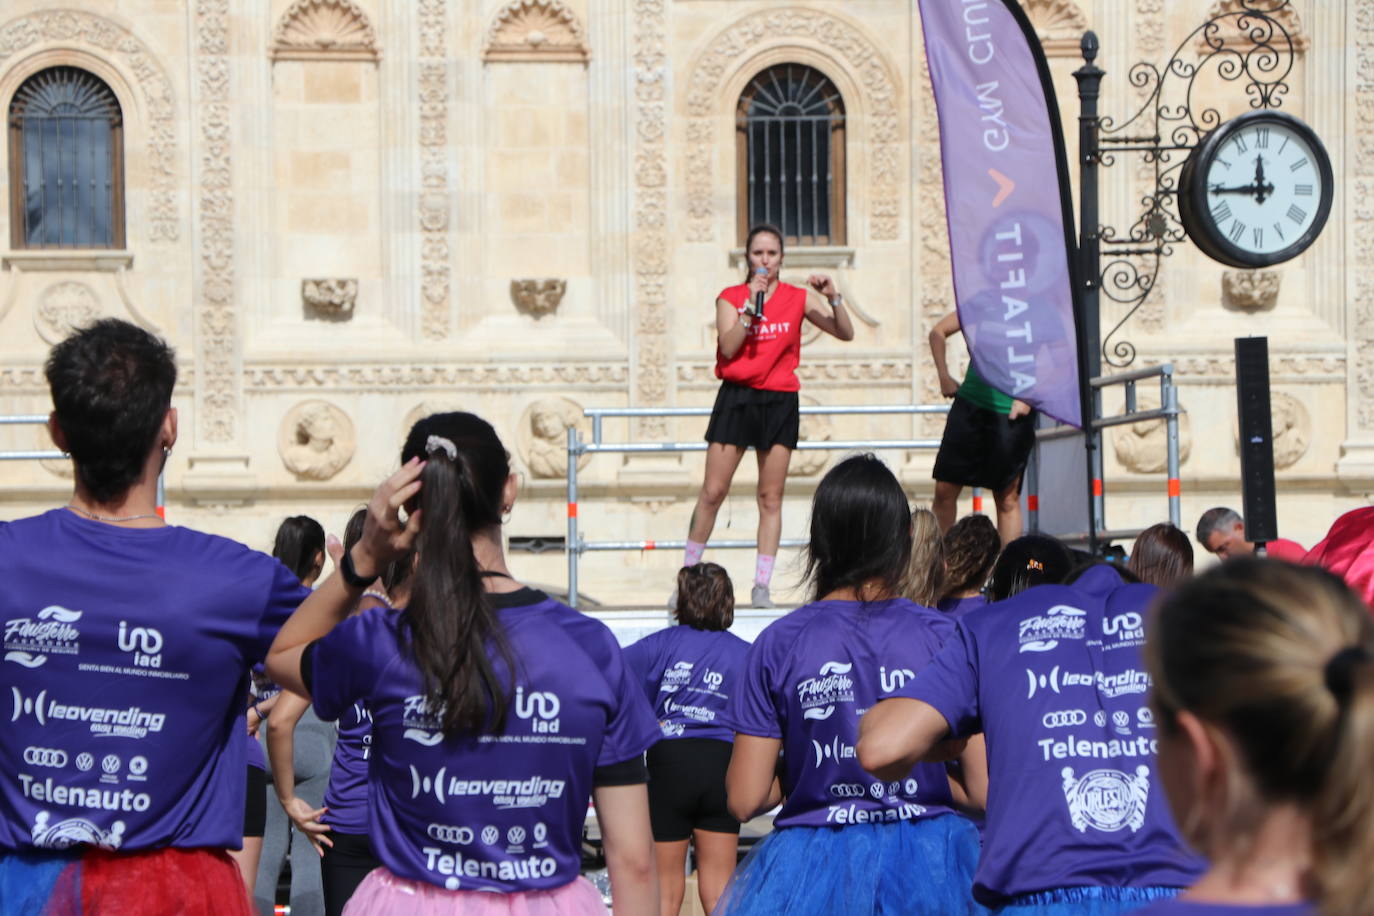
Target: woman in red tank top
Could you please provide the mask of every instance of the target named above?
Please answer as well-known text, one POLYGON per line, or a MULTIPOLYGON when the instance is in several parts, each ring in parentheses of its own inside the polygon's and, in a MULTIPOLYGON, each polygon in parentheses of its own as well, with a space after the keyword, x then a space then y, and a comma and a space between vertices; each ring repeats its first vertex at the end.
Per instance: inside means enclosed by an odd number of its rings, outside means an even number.
POLYGON ((780 536, 782 498, 791 452, 796 446, 799 420, 796 369, 799 359, 803 318, 839 340, 853 340, 854 332, 848 312, 830 277, 817 274, 807 278, 809 289, 779 282, 785 246, 779 229, 763 224, 750 230, 745 246, 749 272, 748 282, 722 290, 716 301, 717 349, 716 374, 722 381, 706 435, 708 445, 705 476, 692 517, 684 566, 699 562, 735 472, 747 448, 754 447, 758 457, 758 554, 751 605, 770 608, 769 583, 780 536), (755 314, 758 293, 764 293, 763 314, 755 314))

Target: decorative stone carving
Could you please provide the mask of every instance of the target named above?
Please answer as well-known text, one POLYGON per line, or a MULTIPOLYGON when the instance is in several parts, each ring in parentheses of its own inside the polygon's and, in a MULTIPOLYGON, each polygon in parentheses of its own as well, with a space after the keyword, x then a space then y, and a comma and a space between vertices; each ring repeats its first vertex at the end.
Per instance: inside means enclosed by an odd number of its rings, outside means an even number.
POLYGON ((311 60, 332 59, 376 61, 379 55, 375 32, 365 12, 352 0, 296 0, 285 12, 276 27, 271 55, 273 60, 311 60))
POLYGON ((447 33, 447 0, 419 0, 420 53, 419 76, 421 171, 422 192, 418 212, 422 235, 421 243, 422 333, 428 340, 448 337, 450 289, 449 201, 447 128, 449 95, 446 39, 447 33))
POLYGON ((56 344, 75 331, 92 323, 102 316, 98 298, 92 289, 84 283, 73 281, 66 281, 51 285, 40 294, 34 313, 34 324, 41 337, 50 344, 56 344))
POLYGON ((585 63, 591 58, 583 28, 572 10, 558 0, 511 0, 498 13, 489 30, 483 56, 483 61, 525 61, 585 63))
MULTIPOLYGON (((1247 9, 1265 11, 1286 31, 1296 52, 1306 51, 1310 42, 1295 7, 1296 3, 1258 2, 1254 0, 1216 0, 1208 11, 1203 21, 1225 14, 1244 13, 1247 9)), ((1213 45, 1217 40, 1225 40, 1226 47, 1243 53, 1255 47, 1253 41, 1254 29, 1260 22, 1252 18, 1247 20, 1242 17, 1232 17, 1222 23, 1220 33, 1211 37, 1213 45)), ((1195 46, 1199 53, 1208 53, 1211 49, 1206 34, 1200 36, 1195 46)), ((1279 49, 1285 44, 1282 34, 1276 30, 1269 43, 1279 49)), ((1268 39, 1267 30, 1261 26, 1260 36, 1268 39)))
POLYGON ((1249 312, 1268 311, 1273 309, 1277 301, 1281 283, 1281 273, 1273 270, 1225 270, 1222 276, 1222 306, 1231 311, 1249 312))
MULTIPOLYGON (((793 453, 788 470, 788 477, 814 476, 826 467, 833 453, 819 450, 798 450, 793 453)), ((833 433, 833 424, 830 416, 822 414, 802 414, 800 418, 799 442, 816 442, 831 440, 833 433)), ((820 402, 810 396, 802 395, 799 400, 804 406, 818 406, 820 402)))
POLYGON ((358 280, 350 278, 339 279, 302 279, 302 300, 307 316, 333 321, 343 321, 349 319, 353 313, 358 290, 358 280))
POLYGON ((117 23, 97 15, 76 10, 50 10, 31 13, 0 25, 0 71, 11 57, 40 42, 58 42, 78 48, 89 48, 99 57, 118 58, 133 76, 144 101, 143 116, 146 120, 147 163, 151 191, 144 221, 151 241, 176 241, 179 236, 177 196, 181 181, 176 168, 182 157, 177 148, 176 117, 173 84, 166 70, 148 47, 135 35, 117 23))
MULTIPOLYGON (((1360 79, 1354 82, 1354 119, 1362 136, 1352 147, 1354 190, 1350 196, 1352 209, 1346 252, 1346 268, 1353 280, 1353 302, 1350 308, 1350 333, 1355 343, 1355 361, 1346 383, 1347 393, 1357 404, 1358 428, 1365 432, 1356 438, 1366 439, 1374 428, 1374 209, 1367 194, 1374 185, 1374 140, 1367 135, 1374 121, 1374 80, 1360 79)), ((1374 6, 1360 5, 1353 10, 1353 38, 1355 71, 1360 74, 1374 73, 1374 6)))
POLYGON ((346 466, 354 454, 356 443, 354 427, 347 414, 331 403, 321 400, 308 400, 298 404, 285 414, 279 432, 279 451, 285 466, 300 478, 319 481, 330 479, 346 466))
MULTIPOLYGON (((1285 469, 1294 465, 1306 454, 1311 440, 1312 426, 1310 414, 1302 402, 1287 393, 1270 390, 1273 454, 1275 469, 1285 469)), ((1236 447, 1236 454, 1240 455, 1240 435, 1238 422, 1233 419, 1232 426, 1233 440, 1236 447)))
MULTIPOLYGON (((1165 472, 1167 468, 1167 430, 1165 420, 1161 418, 1112 428, 1112 439, 1117 459, 1128 471, 1144 474, 1165 472)), ((1179 418, 1179 455, 1180 465, 1186 462, 1191 452, 1191 424, 1187 411, 1182 411, 1179 418)), ((1137 389, 1137 407, 1142 410, 1155 409, 1159 406, 1158 390, 1153 389, 1137 389)))
MULTIPOLYGON (((665 405, 672 389, 671 342, 668 332, 666 287, 668 274, 667 191, 667 159, 665 150, 668 0, 634 0, 631 13, 633 23, 635 104, 632 117, 635 138, 633 203, 634 221, 632 268, 635 279, 635 360, 632 370, 635 406, 665 405)), ((635 435, 641 439, 665 439, 668 434, 667 420, 661 417, 644 417, 635 419, 635 435)))
MULTIPOLYGON (((464 361, 460 363, 344 363, 304 366, 291 362, 269 365, 257 364, 244 366, 246 386, 253 391, 335 391, 364 392, 413 390, 427 394, 437 388, 487 392, 494 388, 592 389, 607 394, 623 394, 629 381, 629 371, 625 362, 606 363, 544 362, 517 364, 486 364, 464 361)), ((27 381, 34 392, 45 393, 47 389, 40 373, 27 373, 0 367, 0 383, 27 381)))
MULTIPOLYGON (((574 425, 585 442, 591 437, 591 419, 584 416, 582 406, 567 398, 558 397, 539 400, 527 407, 521 417, 517 433, 517 446, 520 456, 534 479, 565 479, 567 475, 567 428, 574 425)), ((586 454, 579 457, 578 468, 584 468, 593 456, 586 454)))
POLYGON ((1080 53, 1080 43, 1083 32, 1089 28, 1087 19, 1080 7, 1071 0, 1019 0, 1034 28, 1047 57, 1078 57, 1080 53))
POLYGON ((200 164, 197 208, 200 236, 197 306, 198 411, 201 437, 208 443, 230 443, 237 437, 239 397, 239 361, 237 357, 235 303, 234 186, 233 182, 229 0, 197 0, 195 7, 195 77, 198 83, 198 111, 195 119, 199 129, 198 157, 200 164))
POLYGON ((869 234, 874 241, 894 240, 899 237, 901 155, 896 82, 893 71, 877 46, 854 25, 819 10, 795 8, 754 13, 738 20, 706 44, 706 49, 691 71, 688 84, 687 167, 688 241, 705 242, 714 240, 714 200, 720 188, 713 175, 714 124, 725 106, 732 106, 734 101, 721 98, 720 83, 753 49, 796 41, 818 42, 845 62, 864 92, 859 109, 868 132, 864 142, 869 159, 866 198, 869 209, 869 234))
POLYGON ((510 285, 511 298, 517 309, 538 319, 553 313, 557 308, 566 290, 566 281, 562 279, 512 279, 510 285))

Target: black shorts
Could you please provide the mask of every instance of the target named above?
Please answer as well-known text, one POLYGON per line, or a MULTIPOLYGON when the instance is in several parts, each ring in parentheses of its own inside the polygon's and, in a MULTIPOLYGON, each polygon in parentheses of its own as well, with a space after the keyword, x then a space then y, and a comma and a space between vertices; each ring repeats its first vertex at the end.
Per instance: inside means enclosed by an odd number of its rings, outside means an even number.
POLYGON ((951 406, 932 474, 935 481, 986 488, 996 493, 1013 486, 1020 492, 1020 481, 1035 441, 1035 412, 1015 420, 978 406, 956 395, 951 406))
POLYGON ((265 832, 267 801, 266 797, 268 781, 265 770, 252 766, 247 766, 247 785, 244 820, 242 837, 263 837, 265 832))
POLYGON ((732 749, 731 743, 722 740, 701 738, 661 739, 649 749, 647 757, 649 776, 648 786, 652 832, 655 842, 673 842, 689 839, 694 829, 738 835, 741 824, 727 810, 725 780, 732 749))
POLYGON ((799 433, 799 393, 763 390, 723 381, 716 399, 705 436, 707 442, 734 445, 743 448, 751 447, 763 452, 780 443, 790 449, 796 449, 799 433))

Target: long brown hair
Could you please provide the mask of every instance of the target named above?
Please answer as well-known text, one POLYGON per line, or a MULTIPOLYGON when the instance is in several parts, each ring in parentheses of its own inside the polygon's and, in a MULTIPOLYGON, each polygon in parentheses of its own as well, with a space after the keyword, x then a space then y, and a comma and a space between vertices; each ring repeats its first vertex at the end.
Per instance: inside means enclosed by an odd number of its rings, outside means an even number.
POLYGON ((918 507, 911 512, 912 548, 902 588, 903 596, 921 605, 934 606, 941 595, 946 573, 946 561, 943 536, 940 530, 938 521, 932 511, 923 507, 918 507))
POLYGON ((1193 549, 1186 534, 1174 525, 1167 523, 1160 523, 1147 528, 1136 538, 1127 567, 1142 582, 1164 589, 1171 589, 1192 576, 1194 561, 1193 549))
POLYGON ((678 598, 675 614, 678 623, 695 629, 721 631, 729 629, 733 622, 735 605, 733 584, 726 570, 716 563, 703 562, 681 568, 677 576, 678 598))
POLYGON ((1324 916, 1352 916, 1368 912, 1374 891, 1374 690, 1374 623, 1367 609, 1338 578, 1322 570, 1260 559, 1238 557, 1184 584, 1164 600, 1153 620, 1146 651, 1160 728, 1176 732, 1178 712, 1185 710, 1225 732, 1239 749, 1240 767, 1253 785, 1251 796, 1234 799, 1222 831, 1243 843, 1268 803, 1291 803, 1306 811, 1311 823, 1314 886, 1324 916))

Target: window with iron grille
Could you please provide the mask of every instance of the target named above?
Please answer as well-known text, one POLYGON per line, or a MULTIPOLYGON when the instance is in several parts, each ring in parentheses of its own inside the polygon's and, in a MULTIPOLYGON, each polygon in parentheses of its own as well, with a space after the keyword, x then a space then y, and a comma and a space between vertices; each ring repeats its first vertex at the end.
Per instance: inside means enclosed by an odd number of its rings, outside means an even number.
POLYGON ((23 81, 9 105, 9 181, 12 242, 14 248, 122 248, 124 244, 122 114, 118 100, 109 87, 92 73, 73 67, 61 66, 41 70, 23 81))
POLYGON ((741 244, 752 224, 771 223, 779 227, 790 245, 839 245, 845 243, 845 117, 843 99, 833 83, 817 69, 798 64, 779 64, 758 73, 740 96, 737 112, 737 140, 739 220, 738 231, 741 244))

